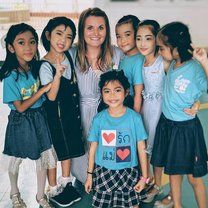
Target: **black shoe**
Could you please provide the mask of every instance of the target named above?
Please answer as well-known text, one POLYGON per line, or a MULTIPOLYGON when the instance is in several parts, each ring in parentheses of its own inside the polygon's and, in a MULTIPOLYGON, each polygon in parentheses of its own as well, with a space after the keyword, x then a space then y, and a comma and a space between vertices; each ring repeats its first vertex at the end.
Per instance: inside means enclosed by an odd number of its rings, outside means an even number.
POLYGON ((64 189, 63 193, 64 192, 65 193, 65 197, 69 197, 73 199, 72 200, 73 202, 77 202, 81 200, 81 196, 77 190, 76 191, 75 187, 72 186, 72 183, 68 183, 64 189))
POLYGON ((67 207, 73 204, 74 202, 71 196, 69 194, 66 198, 66 194, 64 191, 59 194, 53 197, 49 197, 49 201, 59 206, 63 207, 67 207))

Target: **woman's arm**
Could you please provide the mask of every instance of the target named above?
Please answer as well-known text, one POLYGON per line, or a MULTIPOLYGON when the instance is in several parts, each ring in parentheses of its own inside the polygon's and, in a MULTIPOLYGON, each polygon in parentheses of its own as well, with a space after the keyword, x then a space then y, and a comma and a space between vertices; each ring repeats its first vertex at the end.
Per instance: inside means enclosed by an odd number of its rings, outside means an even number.
POLYGON ((99 142, 91 142, 90 145, 88 160, 88 167, 87 174, 87 178, 85 182, 85 190, 88 194, 91 191, 92 187, 92 174, 94 169, 95 155, 98 143, 99 142))

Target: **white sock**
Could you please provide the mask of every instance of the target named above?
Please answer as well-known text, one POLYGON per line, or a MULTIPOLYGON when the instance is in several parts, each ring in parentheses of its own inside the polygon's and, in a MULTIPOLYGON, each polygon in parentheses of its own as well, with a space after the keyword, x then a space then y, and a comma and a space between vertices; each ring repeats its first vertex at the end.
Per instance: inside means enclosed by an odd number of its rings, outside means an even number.
POLYGON ((73 177, 69 176, 70 177, 65 177, 61 176, 58 178, 58 182, 61 186, 66 187, 66 186, 68 183, 73 181, 73 177))
POLYGON ((48 189, 47 193, 49 197, 53 197, 59 195, 63 190, 62 186, 58 185, 54 186, 47 186, 49 187, 49 191, 48 189))

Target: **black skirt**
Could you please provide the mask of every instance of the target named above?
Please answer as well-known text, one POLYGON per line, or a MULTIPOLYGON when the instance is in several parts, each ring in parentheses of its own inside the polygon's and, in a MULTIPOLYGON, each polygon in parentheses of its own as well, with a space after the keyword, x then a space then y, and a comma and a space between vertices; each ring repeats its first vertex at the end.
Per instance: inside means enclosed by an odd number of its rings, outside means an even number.
POLYGON ((183 121, 173 121, 168 119, 162 114, 159 121, 157 126, 152 155, 151 160, 151 164, 156 167, 164 167, 164 172, 169 175, 174 175, 178 174, 180 175, 187 174, 191 174, 195 177, 199 177, 203 176, 207 174, 207 164, 208 158, 206 146, 202 127, 200 122, 197 116, 191 120, 183 121))

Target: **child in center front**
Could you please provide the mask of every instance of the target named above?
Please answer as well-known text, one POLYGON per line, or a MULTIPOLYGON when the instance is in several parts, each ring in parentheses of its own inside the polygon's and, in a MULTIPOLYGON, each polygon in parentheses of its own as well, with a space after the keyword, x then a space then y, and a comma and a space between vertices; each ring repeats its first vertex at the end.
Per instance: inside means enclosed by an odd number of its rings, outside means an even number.
POLYGON ((105 208, 110 207, 137 208, 140 201, 146 195, 139 194, 144 189, 147 179, 147 156, 145 152, 145 140, 147 137, 142 121, 141 116, 130 108, 124 106, 123 102, 130 86, 128 80, 125 76, 123 71, 118 71, 112 70, 101 75, 100 84, 100 88, 103 100, 108 106, 108 108, 102 111, 95 116, 89 133, 88 140, 90 143, 88 173, 85 185, 85 189, 88 194, 93 188, 93 207, 100 207, 105 208), (140 173, 139 164, 140 163, 141 171, 140 173))

